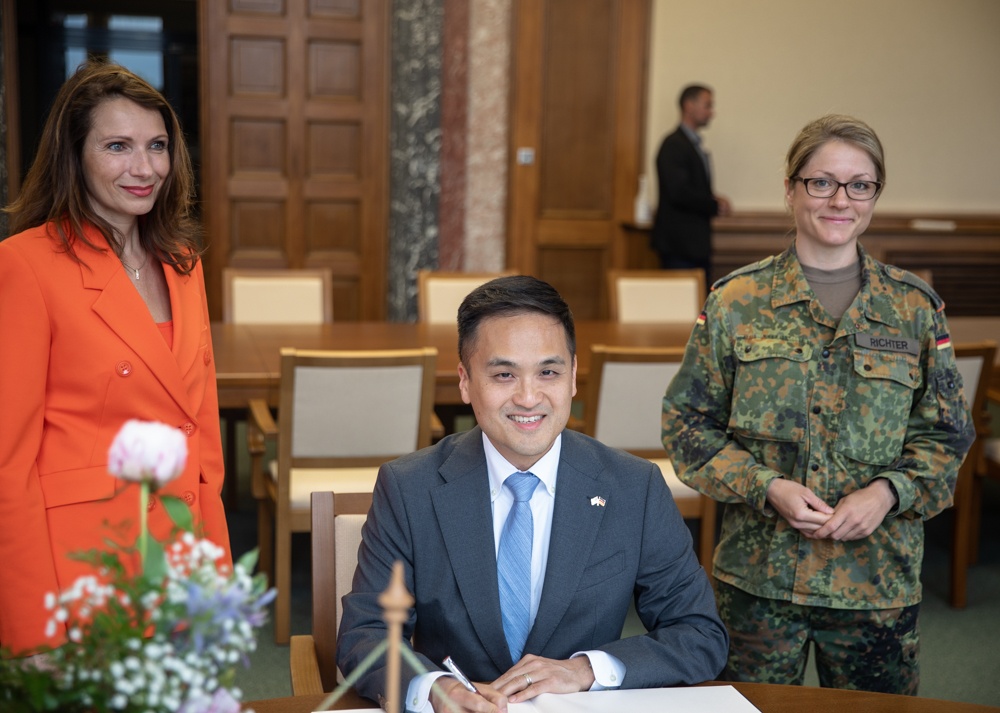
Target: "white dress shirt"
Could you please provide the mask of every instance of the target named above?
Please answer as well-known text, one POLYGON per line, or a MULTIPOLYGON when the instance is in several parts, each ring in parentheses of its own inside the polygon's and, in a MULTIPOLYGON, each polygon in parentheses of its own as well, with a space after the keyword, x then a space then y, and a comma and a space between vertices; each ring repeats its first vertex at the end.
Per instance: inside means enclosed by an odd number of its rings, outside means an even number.
MULTIPOLYGON (((562 440, 560 434, 546 453, 528 470, 541 481, 533 493, 530 502, 533 519, 533 540, 532 545, 530 623, 533 627, 541 598, 550 540, 558 468, 562 440)), ((514 500, 513 495, 503 484, 507 477, 519 471, 499 453, 484 432, 482 436, 486 458, 492 508, 495 554, 498 552, 501 533, 514 500)), ((602 651, 575 652, 572 657, 587 655, 596 679, 590 690, 602 690, 619 687, 626 671, 624 664, 617 658, 602 651)), ((434 680, 449 673, 439 671, 420 675, 411 680, 406 695, 406 708, 413 713, 428 713, 433 710, 429 700, 431 686, 434 680)))

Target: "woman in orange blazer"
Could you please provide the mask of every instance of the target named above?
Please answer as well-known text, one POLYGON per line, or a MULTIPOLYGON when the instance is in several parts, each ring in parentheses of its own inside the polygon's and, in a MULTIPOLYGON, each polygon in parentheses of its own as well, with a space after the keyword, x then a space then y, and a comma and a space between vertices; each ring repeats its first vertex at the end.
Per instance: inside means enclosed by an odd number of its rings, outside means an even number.
MULTIPOLYGON (((0 244, 0 646, 17 655, 64 643, 65 630, 46 639, 45 593, 60 591, 93 567, 69 557, 70 553, 106 548, 106 538, 131 545, 138 528, 138 488, 115 479, 107 473, 107 453, 113 438, 127 419, 154 420, 177 426, 189 437, 186 471, 162 491, 187 501, 204 536, 229 551, 228 532, 221 497, 223 467, 215 371, 197 228, 190 215, 194 176, 178 121, 167 101, 143 80, 117 65, 92 61, 82 65, 60 90, 44 130, 39 151, 18 199, 8 208, 16 234, 0 244)), ((148 506, 151 533, 163 537, 171 528, 164 509, 154 497, 148 506)))

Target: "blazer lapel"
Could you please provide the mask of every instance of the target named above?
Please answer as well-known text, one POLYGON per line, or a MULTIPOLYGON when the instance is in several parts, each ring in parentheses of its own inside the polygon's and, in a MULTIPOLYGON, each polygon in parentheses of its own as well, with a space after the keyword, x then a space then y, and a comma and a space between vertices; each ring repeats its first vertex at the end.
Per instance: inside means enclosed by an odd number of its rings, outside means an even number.
POLYGON ((192 366, 202 366, 194 363, 197 356, 204 330, 208 328, 207 319, 202 317, 201 291, 190 288, 190 283, 198 272, 199 268, 186 275, 181 275, 171 268, 165 267, 164 271, 170 295, 173 324, 173 361, 182 377, 188 373, 192 366))
POLYGON ((591 506, 591 499, 596 496, 608 497, 608 488, 601 480, 593 464, 596 460, 586 458, 582 448, 586 447, 572 432, 564 431, 557 483, 548 557, 541 598, 534 625, 528 636, 525 651, 542 652, 564 616, 587 563, 586 553, 592 550, 606 508, 591 506))
MULTIPOLYGON (((135 352, 154 376, 188 416, 193 417, 178 361, 168 348, 142 299, 122 269, 114 253, 108 252, 79 251, 84 262, 80 267, 85 288, 99 290, 101 294, 93 305, 94 312, 102 318, 112 331, 135 352)), ((175 297, 179 283, 169 275, 174 270, 166 268, 168 286, 171 293, 171 305, 176 326, 189 320, 179 316, 178 308, 185 309, 183 301, 175 297)), ((178 344, 175 332, 175 350, 179 347, 188 350, 192 347, 178 344)), ((181 328, 181 343, 190 339, 181 328)))
POLYGON ((438 470, 446 483, 431 490, 430 495, 447 553, 465 608, 470 613, 475 631, 483 648, 499 670, 506 671, 512 664, 501 621, 493 531, 489 484, 480 428, 476 427, 463 438, 462 442, 438 470))

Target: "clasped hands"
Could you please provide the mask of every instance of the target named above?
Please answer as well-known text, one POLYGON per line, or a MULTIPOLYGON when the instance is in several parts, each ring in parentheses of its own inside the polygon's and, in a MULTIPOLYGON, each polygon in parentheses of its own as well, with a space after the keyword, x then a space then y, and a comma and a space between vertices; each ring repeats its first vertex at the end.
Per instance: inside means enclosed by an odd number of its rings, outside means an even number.
POLYGON ((769 484, 766 497, 771 506, 796 529, 809 539, 829 539, 837 541, 846 541, 862 539, 870 535, 879 525, 895 504, 895 496, 889 483, 885 478, 878 478, 865 487, 849 494, 840 500, 835 507, 831 507, 809 489, 798 483, 777 477, 769 484))
POLYGON ((469 692, 457 679, 449 677, 438 678, 431 690, 430 701, 436 713, 444 713, 455 710, 465 713, 506 713, 508 703, 520 703, 531 699, 542 693, 568 693, 589 690, 595 681, 594 674, 587 655, 565 660, 554 660, 528 654, 492 683, 474 683, 478 693, 469 692), (456 709, 451 708, 443 698, 442 691, 456 704, 456 709))

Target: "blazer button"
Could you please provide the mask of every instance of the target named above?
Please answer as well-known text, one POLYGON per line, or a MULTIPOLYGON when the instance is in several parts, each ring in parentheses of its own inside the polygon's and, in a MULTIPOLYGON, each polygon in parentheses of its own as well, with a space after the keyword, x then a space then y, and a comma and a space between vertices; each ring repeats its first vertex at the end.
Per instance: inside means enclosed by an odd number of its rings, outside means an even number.
POLYGON ((203 356, 203 361, 206 366, 210 364, 212 360, 212 357, 210 352, 206 350, 203 356))
POLYGON ((151 494, 148 501, 147 506, 147 512, 153 511, 156 507, 158 499, 156 495, 151 494))
POLYGON ((196 498, 192 491, 184 491, 182 498, 185 503, 190 506, 194 504, 196 498))
POLYGON ((193 436, 195 429, 195 425, 189 421, 184 423, 181 427, 181 430, 189 437, 193 436))
POLYGON ((119 376, 126 377, 132 373, 133 369, 131 363, 124 360, 117 363, 116 367, 116 371, 119 376))

